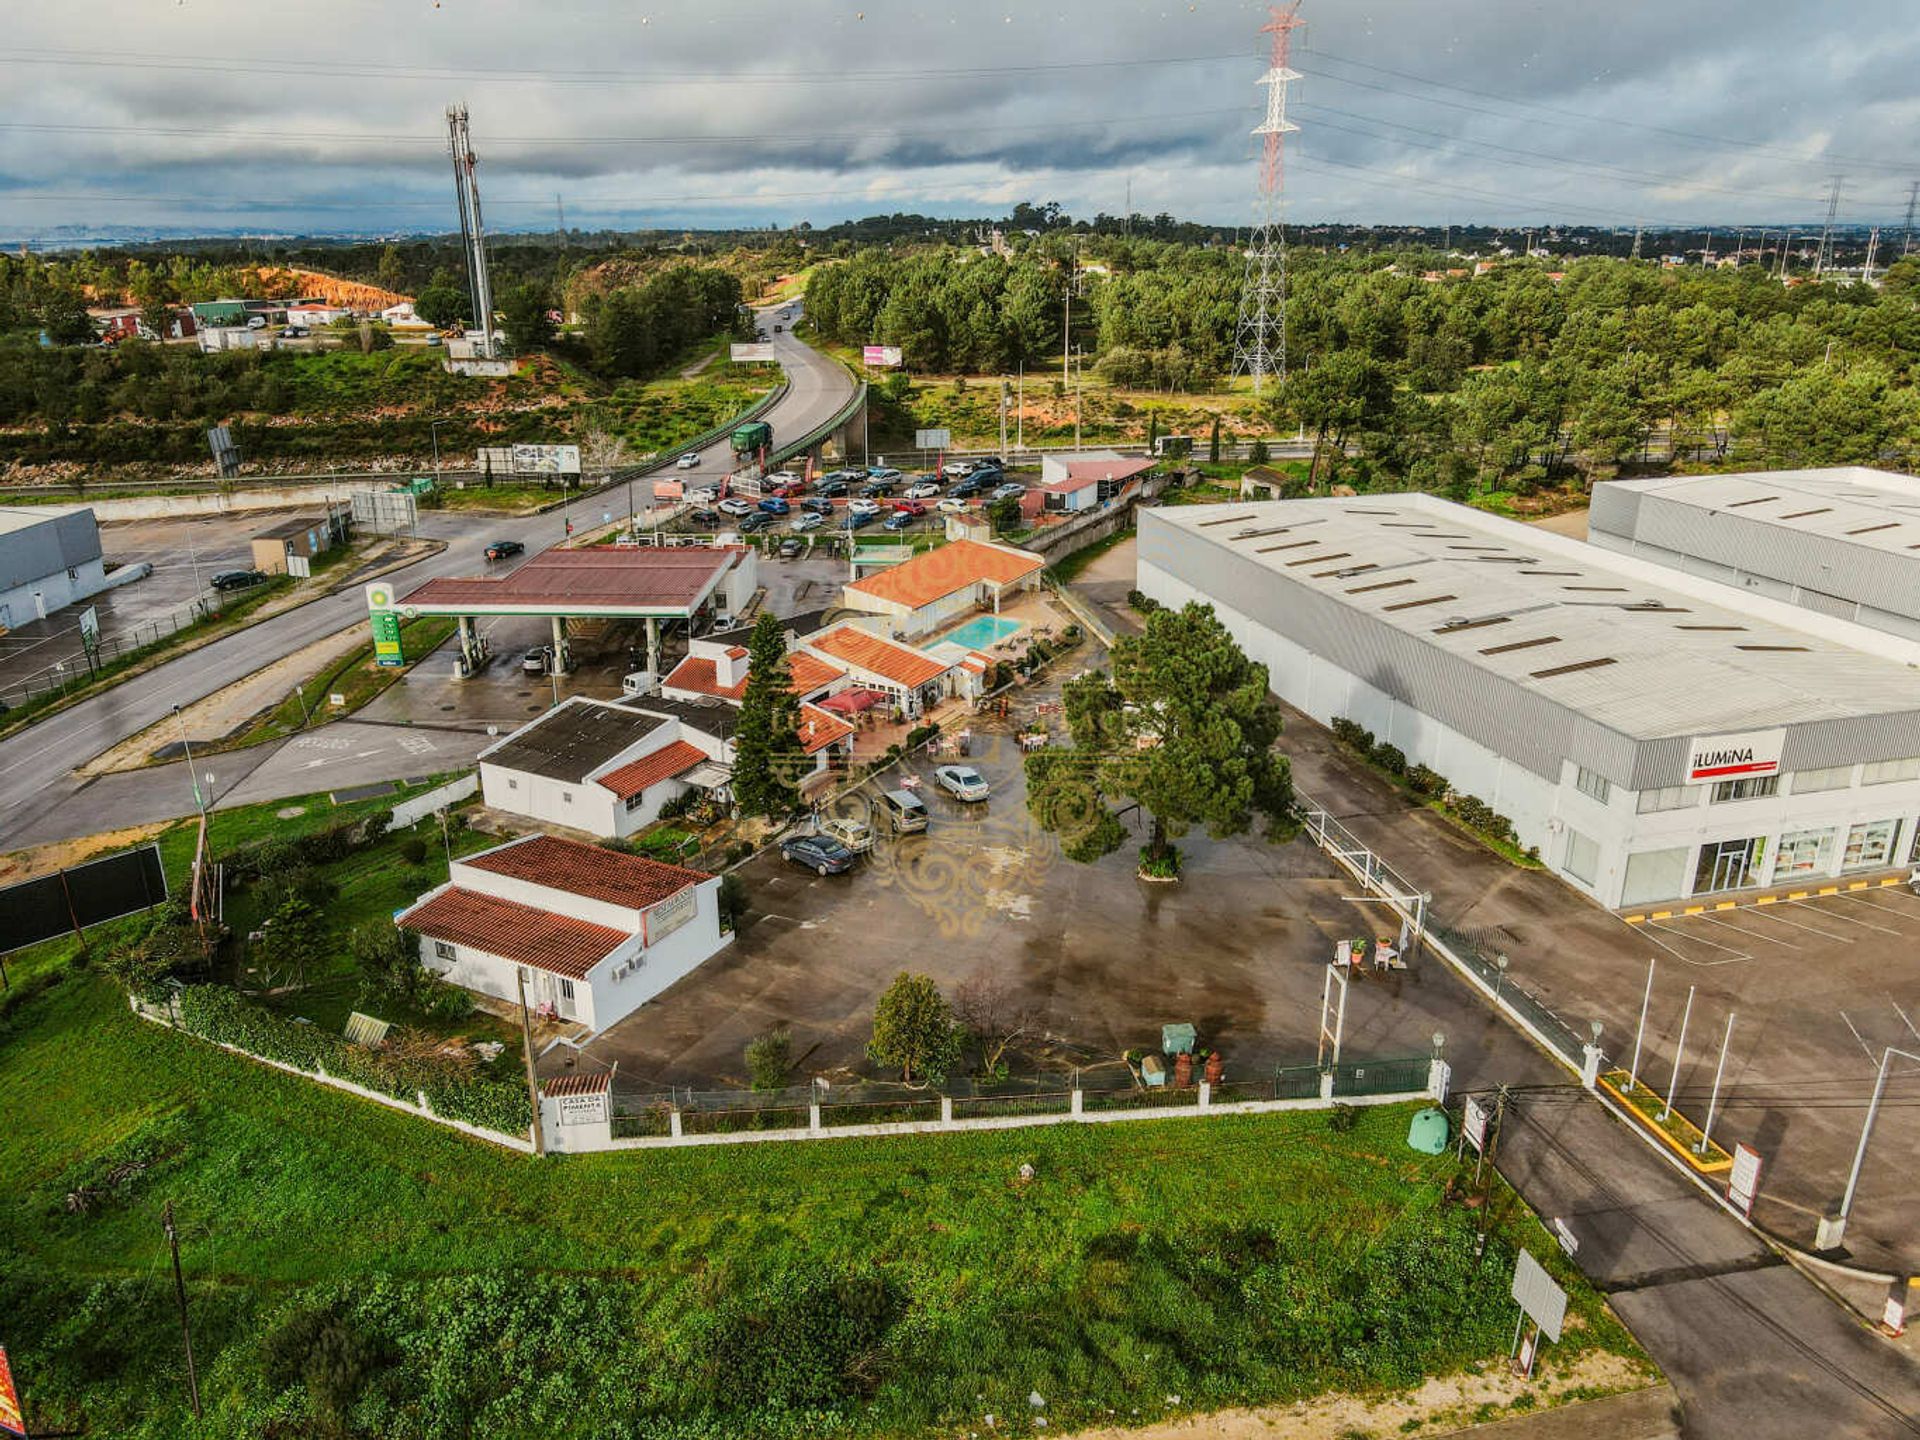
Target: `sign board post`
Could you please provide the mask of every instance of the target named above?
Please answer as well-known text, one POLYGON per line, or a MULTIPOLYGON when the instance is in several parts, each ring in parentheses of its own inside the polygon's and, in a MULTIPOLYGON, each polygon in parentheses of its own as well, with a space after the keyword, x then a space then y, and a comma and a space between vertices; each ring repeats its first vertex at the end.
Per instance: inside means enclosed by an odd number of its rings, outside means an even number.
POLYGON ((308 556, 295 554, 287 556, 288 574, 296 578, 311 578, 311 561, 308 556))
POLYGON ((901 347, 869 344, 863 347, 863 364, 871 368, 891 369, 900 367, 902 363, 902 352, 901 347))
POLYGON ((530 474, 548 476, 577 475, 581 474, 581 453, 578 445, 556 445, 516 444, 511 447, 511 456, 514 473, 520 475, 530 474))
POLYGON ((952 443, 950 430, 946 428, 916 430, 916 448, 925 451, 944 451, 951 448, 952 443))
POLYGON ((84 653, 89 665, 90 673, 94 669, 98 656, 100 641, 99 621, 96 606, 90 606, 79 616, 79 627, 84 653))
POLYGON ((1478 1155, 1484 1155, 1490 1114, 1484 1105, 1475 1097, 1469 1096, 1465 1102, 1462 1126, 1462 1145, 1471 1144, 1478 1155))
POLYGON ((1538 1340, 1542 1337, 1557 1343, 1561 1335, 1566 1309, 1566 1294, 1529 1252, 1521 1249, 1509 1293, 1520 1309, 1511 1353, 1515 1360, 1515 1368, 1523 1375, 1530 1375, 1536 1355, 1538 1340), (1525 1324, 1530 1318, 1535 1324, 1535 1335, 1523 1339, 1525 1324))
POLYGON ((394 607, 394 596, 390 585, 374 583, 366 586, 375 651, 376 665, 383 667, 400 667, 406 664, 401 640, 401 616, 394 607))
POLYGON ((729 358, 731 363, 764 363, 775 362, 777 358, 774 346, 770 343, 735 343, 730 346, 729 358))

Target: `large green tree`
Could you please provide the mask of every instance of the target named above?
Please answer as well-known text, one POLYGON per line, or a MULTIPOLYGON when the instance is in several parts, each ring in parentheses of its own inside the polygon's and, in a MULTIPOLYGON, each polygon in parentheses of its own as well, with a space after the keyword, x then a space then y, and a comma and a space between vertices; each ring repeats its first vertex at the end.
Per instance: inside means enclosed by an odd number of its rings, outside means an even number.
POLYGON ((958 1058, 962 1037, 949 1004, 931 977, 901 972, 877 1001, 868 1055, 878 1063, 901 1068, 903 1081, 940 1080, 958 1058))
POLYGON ((749 642, 749 669, 734 741, 733 791, 736 802, 748 814, 772 817, 787 813, 797 801, 797 782, 804 761, 798 737, 798 700, 792 691, 784 628, 776 617, 766 612, 756 621, 749 642))
POLYGON ((545 347, 553 338, 553 325, 549 317, 553 301, 546 286, 533 282, 527 282, 508 289, 499 302, 501 318, 508 344, 515 354, 525 355, 545 347))
POLYGON ((1060 836, 1068 857, 1087 862, 1118 848, 1126 834, 1108 807, 1113 800, 1132 800, 1150 816, 1151 834, 1142 858, 1158 867, 1174 863, 1173 842, 1199 824, 1217 839, 1246 832, 1263 816, 1271 836, 1286 833, 1292 793, 1289 763, 1273 750, 1283 722, 1269 693, 1267 669, 1247 658, 1208 606, 1192 603, 1177 611, 1164 609, 1149 613, 1144 633, 1117 638, 1111 653, 1112 674, 1096 671, 1068 682, 1062 695, 1073 747, 1042 749, 1027 759, 1028 804, 1038 824, 1060 836))

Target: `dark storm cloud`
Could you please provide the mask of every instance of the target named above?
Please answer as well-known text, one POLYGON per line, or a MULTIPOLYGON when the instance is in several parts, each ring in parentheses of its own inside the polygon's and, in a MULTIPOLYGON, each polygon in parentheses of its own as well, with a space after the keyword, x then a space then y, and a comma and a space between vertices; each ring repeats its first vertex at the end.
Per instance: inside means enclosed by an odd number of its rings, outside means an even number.
MULTIPOLYGON (((820 0, 548 0, 537 7, 508 0, 97 0, 85 6, 38 6, 11 19, 0 82, 0 235, 70 222, 340 229, 444 228, 452 222, 441 113, 451 98, 470 102, 490 222, 542 227, 559 192, 572 216, 595 223, 820 222, 885 209, 993 213, 1020 199, 1056 199, 1075 213, 1118 212, 1130 182, 1135 208, 1234 223, 1251 205, 1266 9, 1240 0, 950 0, 946 3, 820 0)), ((1902 211, 1920 117, 1910 77, 1920 52, 1909 0, 1827 5, 1808 0, 1552 0, 1382 0, 1370 5, 1308 0, 1296 52, 1287 194, 1294 218, 1762 224, 1816 215, 1831 173, 1847 174, 1843 219, 1886 220, 1902 211)))

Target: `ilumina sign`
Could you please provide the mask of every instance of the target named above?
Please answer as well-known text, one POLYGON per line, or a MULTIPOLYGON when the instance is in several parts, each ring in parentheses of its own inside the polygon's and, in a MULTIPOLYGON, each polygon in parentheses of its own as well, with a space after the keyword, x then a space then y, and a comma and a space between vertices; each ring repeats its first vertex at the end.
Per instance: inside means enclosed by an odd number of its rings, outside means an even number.
POLYGON ((1777 730, 1697 737, 1690 741, 1685 783, 1694 784, 1738 779, 1770 777, 1779 774, 1785 731, 1777 730))

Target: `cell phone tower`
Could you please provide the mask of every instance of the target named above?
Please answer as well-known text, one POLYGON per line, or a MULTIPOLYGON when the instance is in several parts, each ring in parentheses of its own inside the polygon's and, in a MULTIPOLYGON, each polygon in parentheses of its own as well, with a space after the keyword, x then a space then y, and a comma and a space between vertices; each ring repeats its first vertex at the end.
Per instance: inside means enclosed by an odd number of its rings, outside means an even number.
POLYGON ((1263 138, 1254 220, 1245 256, 1244 278, 1235 335, 1234 375, 1251 375, 1256 396, 1262 392, 1268 377, 1276 374, 1283 383, 1287 375, 1285 214, 1284 209, 1284 136, 1300 128, 1285 118, 1289 84, 1302 77, 1288 66, 1292 32, 1306 22, 1298 18, 1299 0, 1289 5, 1269 7, 1269 20, 1260 33, 1272 35, 1270 67, 1257 83, 1268 87, 1265 120, 1250 133, 1263 138))
POLYGON ((468 109, 464 102, 450 106, 446 111, 464 253, 469 273, 470 301, 473 308, 472 321, 479 334, 476 351, 479 358, 495 358, 492 297, 476 171, 477 161, 471 145, 468 109))

